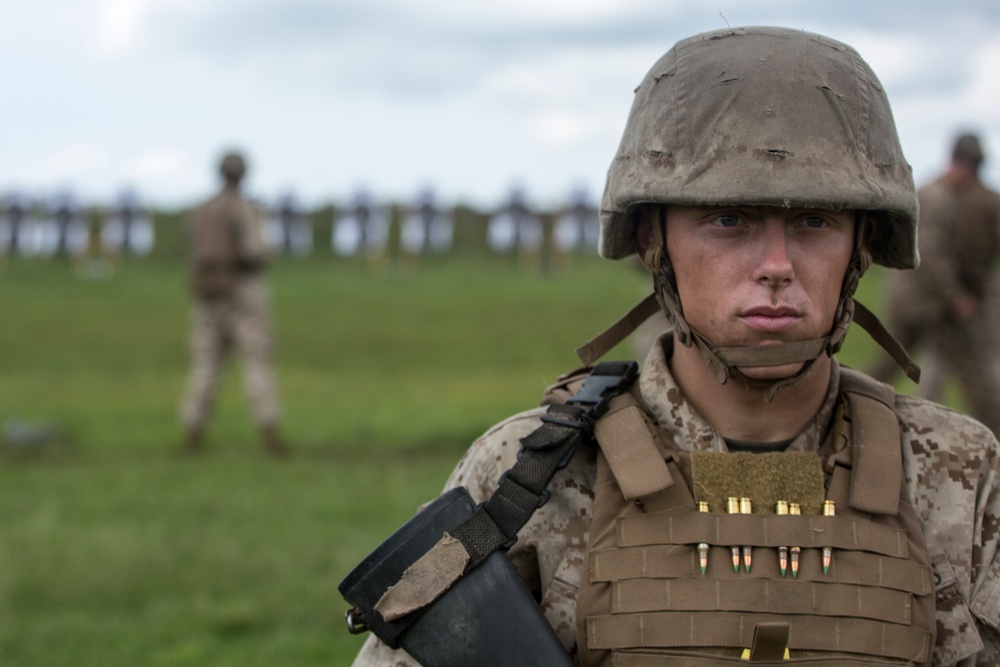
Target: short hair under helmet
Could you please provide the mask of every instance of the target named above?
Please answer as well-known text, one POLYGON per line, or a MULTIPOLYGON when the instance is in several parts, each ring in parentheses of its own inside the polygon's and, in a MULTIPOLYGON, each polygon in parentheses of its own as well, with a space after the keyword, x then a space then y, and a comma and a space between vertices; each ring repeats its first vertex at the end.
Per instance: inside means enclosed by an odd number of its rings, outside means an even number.
POLYGON ((893 268, 914 268, 919 261, 916 240, 917 201, 911 170, 902 153, 889 102, 875 74, 853 48, 825 36, 786 28, 751 27, 708 32, 680 41, 652 67, 638 88, 620 146, 609 170, 601 207, 601 255, 616 260, 635 253, 633 213, 637 204, 652 203, 694 206, 771 205, 784 207, 871 211, 878 223, 868 245, 873 261, 893 268))

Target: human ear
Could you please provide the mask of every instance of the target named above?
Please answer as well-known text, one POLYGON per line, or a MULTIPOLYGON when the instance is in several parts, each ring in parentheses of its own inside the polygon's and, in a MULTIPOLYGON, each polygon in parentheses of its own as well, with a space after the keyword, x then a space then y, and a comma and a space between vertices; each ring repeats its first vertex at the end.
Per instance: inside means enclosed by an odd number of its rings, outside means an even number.
POLYGON ((667 210, 665 206, 652 204, 645 204, 639 206, 634 213, 634 232, 636 249, 640 260, 645 267, 651 271, 655 272, 659 270, 662 255, 665 251, 664 239, 665 219, 667 210))
POLYGON ((636 248, 640 257, 644 257, 652 241, 652 219, 649 207, 641 206, 635 211, 635 224, 634 231, 636 248))

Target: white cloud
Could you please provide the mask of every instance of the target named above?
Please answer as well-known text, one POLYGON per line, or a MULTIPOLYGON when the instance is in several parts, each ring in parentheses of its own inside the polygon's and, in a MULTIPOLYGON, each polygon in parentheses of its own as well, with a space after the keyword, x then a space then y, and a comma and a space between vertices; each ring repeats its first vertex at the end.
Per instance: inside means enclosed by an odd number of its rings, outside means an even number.
POLYGON ((42 179, 62 180, 85 176, 86 173, 98 170, 106 166, 109 158, 103 148, 91 142, 79 141, 70 144, 66 147, 52 154, 42 157, 39 161, 35 170, 42 179))
POLYGON ((974 63, 967 103, 972 113, 996 123, 1000 123, 1000 88, 997 84, 997 72, 1000 72, 1000 35, 998 35, 978 53, 974 63))
MULTIPOLYGON (((522 28, 534 25, 549 25, 553 23, 569 25, 618 16, 640 7, 650 5, 650 0, 507 0, 501 3, 470 3, 465 0, 433 0, 419 5, 424 16, 430 15, 441 21, 495 26, 502 25, 514 25, 522 28)), ((659 14, 668 6, 655 1, 655 11, 659 14)))
POLYGON ((158 147, 147 150, 128 161, 125 167, 125 176, 130 180, 150 184, 154 184, 159 181, 167 181, 181 179, 193 173, 200 174, 201 170, 193 168, 193 162, 179 149, 167 147, 158 147))
POLYGON ((197 0, 95 0, 89 10, 90 24, 89 40, 92 52, 101 60, 113 60, 131 56, 147 47, 152 37, 158 34, 157 22, 165 16, 178 17, 189 23, 194 23, 199 16, 192 11, 202 9, 197 0))
POLYGON ((665 46, 625 46, 583 49, 561 49, 552 53, 502 63, 484 79, 478 89, 483 95, 516 104, 542 105, 569 104, 592 108, 604 105, 610 100, 630 104, 632 91, 655 60, 661 56, 665 46))
POLYGON ((94 36, 94 47, 99 57, 110 59, 127 55, 141 46, 143 21, 144 16, 150 4, 148 0, 101 0, 96 11, 97 26, 94 36))
POLYGON ((848 38, 847 42, 854 47, 875 72, 881 81, 887 85, 893 80, 911 76, 915 69, 920 70, 930 51, 924 41, 916 37, 889 33, 874 34, 867 31, 848 38))
POLYGON ((529 124, 531 134, 539 143, 556 148, 574 144, 591 136, 598 130, 594 123, 583 114, 568 110, 546 112, 531 120, 529 124))

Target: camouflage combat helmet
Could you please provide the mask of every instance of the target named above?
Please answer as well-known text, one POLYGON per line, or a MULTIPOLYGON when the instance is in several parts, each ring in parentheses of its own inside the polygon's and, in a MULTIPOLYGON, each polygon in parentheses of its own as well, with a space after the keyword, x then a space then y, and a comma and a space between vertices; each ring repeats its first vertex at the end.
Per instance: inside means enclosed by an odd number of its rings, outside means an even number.
MULTIPOLYGON (((851 47, 821 35, 785 28, 752 27, 708 32, 680 41, 652 67, 638 88, 620 146, 608 173, 601 209, 601 255, 615 260, 634 254, 637 207, 643 204, 698 206, 762 205, 830 210, 854 210, 875 223, 870 229, 859 223, 855 255, 844 281, 840 305, 829 337, 761 348, 720 348, 686 324, 667 255, 660 249, 642 260, 654 274, 657 296, 683 345, 696 344, 721 383, 733 376, 755 386, 738 368, 806 362, 794 377, 768 384, 768 396, 802 377, 820 355, 838 351, 857 307, 866 311, 859 320, 912 376, 919 371, 872 314, 851 299, 858 280, 871 261, 901 269, 915 268, 919 261, 916 242, 917 200, 911 169, 903 156, 887 97, 872 70, 851 47)), ((654 228, 654 245, 664 241, 654 228)))
POLYGON ((785 207, 875 211, 879 225, 869 245, 874 262, 896 268, 914 268, 918 262, 916 244, 917 201, 911 170, 903 155, 887 97, 873 71, 851 47, 821 35, 786 28, 754 27, 705 33, 681 41, 654 65, 638 88, 622 140, 609 172, 601 208, 602 226, 601 255, 616 260, 634 252, 632 209, 639 203, 698 205, 770 204, 785 207))
POLYGON ((245 161, 241 154, 236 152, 230 152, 225 154, 219 166, 220 172, 224 179, 228 182, 239 182, 245 174, 246 168, 245 161))

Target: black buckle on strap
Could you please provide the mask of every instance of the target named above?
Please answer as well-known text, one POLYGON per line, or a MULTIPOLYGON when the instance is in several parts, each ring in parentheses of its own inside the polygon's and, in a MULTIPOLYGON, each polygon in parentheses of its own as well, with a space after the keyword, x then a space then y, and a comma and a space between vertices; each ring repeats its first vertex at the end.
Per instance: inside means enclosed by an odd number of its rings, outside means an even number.
POLYGON ((634 361, 627 362, 603 362, 597 365, 585 381, 579 392, 566 401, 566 405, 582 405, 587 407, 590 418, 594 421, 607 411, 610 398, 616 396, 633 383, 638 374, 638 364, 634 361))

